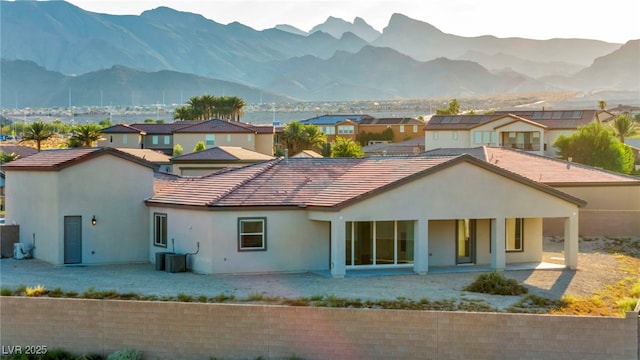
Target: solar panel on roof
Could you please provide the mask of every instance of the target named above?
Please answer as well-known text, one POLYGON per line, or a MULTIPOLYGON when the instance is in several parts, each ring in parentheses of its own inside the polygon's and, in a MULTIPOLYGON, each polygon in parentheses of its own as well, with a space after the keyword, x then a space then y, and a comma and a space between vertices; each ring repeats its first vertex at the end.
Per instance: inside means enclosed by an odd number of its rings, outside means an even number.
POLYGON ((578 119, 582 118, 582 111, 574 111, 571 117, 573 119, 578 119))
POLYGON ((561 119, 562 117, 562 112, 553 112, 553 114, 552 118, 555 119, 561 119))
POLYGON ((534 112, 532 118, 532 119, 536 120, 537 119, 541 119, 542 117, 542 112, 534 112))

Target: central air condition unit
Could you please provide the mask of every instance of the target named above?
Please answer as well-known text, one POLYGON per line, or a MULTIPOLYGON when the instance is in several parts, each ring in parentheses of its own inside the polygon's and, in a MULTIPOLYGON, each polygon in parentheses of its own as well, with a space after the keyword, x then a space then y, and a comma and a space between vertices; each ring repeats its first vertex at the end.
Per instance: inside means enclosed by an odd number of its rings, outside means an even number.
POLYGON ((165 254, 165 271, 170 273, 185 272, 186 270, 186 254, 165 254))

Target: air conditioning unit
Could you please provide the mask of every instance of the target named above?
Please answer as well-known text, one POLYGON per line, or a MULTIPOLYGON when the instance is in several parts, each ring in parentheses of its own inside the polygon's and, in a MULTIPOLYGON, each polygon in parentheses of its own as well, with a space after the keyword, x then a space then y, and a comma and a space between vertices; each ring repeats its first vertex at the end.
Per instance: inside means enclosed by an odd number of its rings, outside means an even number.
POLYGON ((165 254, 165 271, 170 273, 185 272, 186 270, 186 254, 165 254))

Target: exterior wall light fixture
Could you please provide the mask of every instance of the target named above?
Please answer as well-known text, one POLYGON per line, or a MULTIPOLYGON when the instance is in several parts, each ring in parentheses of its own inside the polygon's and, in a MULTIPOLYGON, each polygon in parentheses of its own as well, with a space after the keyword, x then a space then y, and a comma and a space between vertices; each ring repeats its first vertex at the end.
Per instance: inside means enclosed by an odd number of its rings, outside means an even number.
POLYGON ((97 223, 97 221, 95 215, 94 214, 91 220, 92 227, 93 225, 94 227, 97 223))

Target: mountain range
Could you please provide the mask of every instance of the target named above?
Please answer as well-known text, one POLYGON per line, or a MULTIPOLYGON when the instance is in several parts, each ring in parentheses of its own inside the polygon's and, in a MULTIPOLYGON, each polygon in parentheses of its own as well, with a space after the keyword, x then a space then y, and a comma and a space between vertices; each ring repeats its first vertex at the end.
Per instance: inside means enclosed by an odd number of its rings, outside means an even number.
POLYGON ((259 31, 237 22, 224 25, 195 14, 162 7, 147 11, 138 16, 92 13, 63 1, 0 1, 0 50, 2 60, 0 98, 5 108, 19 102, 22 106, 65 106, 72 102, 79 105, 165 103, 180 103, 192 96, 205 94, 241 96, 248 102, 333 101, 402 98, 474 96, 482 94, 549 91, 582 91, 613 90, 640 91, 640 39, 619 44, 587 39, 561 39, 539 40, 488 36, 464 37, 444 33, 432 25, 395 13, 381 33, 359 18, 351 22, 332 17, 306 32, 286 24, 259 31))

